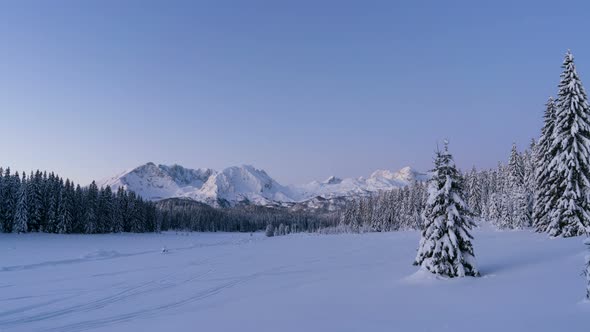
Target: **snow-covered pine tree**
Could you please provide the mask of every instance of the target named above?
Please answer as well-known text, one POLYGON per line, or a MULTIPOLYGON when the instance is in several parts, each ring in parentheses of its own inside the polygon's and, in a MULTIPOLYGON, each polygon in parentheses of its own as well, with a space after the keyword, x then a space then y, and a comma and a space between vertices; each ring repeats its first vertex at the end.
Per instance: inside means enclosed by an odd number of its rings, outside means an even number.
POLYGON ((121 187, 119 187, 116 196, 116 200, 114 204, 114 212, 113 221, 114 223, 113 228, 113 232, 118 233, 124 231, 124 220, 126 212, 126 191, 121 187))
POLYGON ((590 109, 587 97, 581 81, 576 71, 573 56, 569 50, 565 56, 557 101, 553 147, 557 150, 549 166, 554 172, 549 180, 549 194, 557 198, 556 204, 550 212, 550 219, 547 230, 551 236, 571 237, 590 233, 590 206, 589 202, 590 170, 590 109))
POLYGON ((17 174, 16 177, 12 175, 9 167, 7 167, 4 172, 3 183, 3 198, 0 204, 2 207, 0 210, 1 214, 0 216, 0 220, 3 224, 4 232, 11 232, 13 224, 15 210, 18 199, 19 182, 18 181, 19 178, 17 174))
POLYGON ((278 228, 278 235, 282 236, 286 235, 285 229, 285 225, 282 223, 281 222, 278 228))
POLYGON ((89 186, 86 194, 85 201, 85 205, 84 226, 85 228, 84 232, 88 234, 96 233, 98 229, 98 218, 97 214, 98 206, 98 194, 99 196, 98 188, 94 180, 89 186))
POLYGON ((524 169, 521 157, 517 150, 516 144, 513 143, 509 160, 507 172, 508 172, 508 179, 507 187, 511 188, 523 186, 524 182, 524 169))
POLYGON ((69 180, 66 180, 64 189, 60 191, 60 195, 58 199, 58 213, 57 220, 58 220, 56 232, 62 234, 69 233, 72 231, 73 219, 73 193, 74 193, 72 185, 69 180))
POLYGON ((274 227, 273 225, 269 223, 266 227, 265 234, 268 237, 273 237, 275 232, 274 227))
POLYGON ((114 216, 113 203, 113 198, 111 189, 108 185, 106 188, 101 188, 99 192, 98 200, 97 221, 97 230, 99 233, 112 232, 113 230, 113 220, 114 216))
POLYGON ((38 230, 41 223, 42 215, 42 194, 41 190, 42 182, 41 172, 37 171, 36 173, 30 172, 27 194, 28 207, 29 227, 32 230, 38 230))
POLYGON ((423 267, 432 273, 450 277, 477 276, 478 272, 476 265, 472 242, 473 237, 468 231, 475 225, 470 217, 467 205, 463 200, 464 194, 459 173, 456 168, 452 156, 448 150, 448 143, 445 142, 444 151, 437 151, 434 165, 433 176, 429 182, 429 195, 423 217, 425 225, 422 234, 416 259, 414 263, 423 267))
POLYGON ((470 210, 474 216, 481 217, 482 211, 481 204, 482 194, 477 171, 474 166, 471 171, 468 177, 467 187, 469 191, 468 197, 468 205, 470 210))
POLYGON ((28 230, 28 212, 27 185, 26 180, 23 175, 23 179, 20 185, 18 192, 18 198, 16 206, 13 225, 12 230, 13 233, 26 233, 28 230))
POLYGON ((525 169, 522 156, 518 153, 515 142, 513 143, 507 171, 508 171, 508 177, 506 185, 503 206, 503 215, 502 219, 503 223, 502 228, 517 229, 522 229, 529 226, 530 222, 528 199, 525 189, 525 169))
POLYGON ((500 202, 499 207, 500 207, 498 220, 497 227, 501 229, 509 229, 514 228, 514 206, 512 196, 505 192, 500 194, 500 202))
POLYGON ((533 225, 538 232, 545 232, 549 223, 548 212, 552 210, 557 197, 550 195, 550 178, 553 173, 551 161, 556 153, 557 145, 553 145, 553 134, 555 126, 556 106, 552 97, 548 98, 544 115, 544 123, 539 140, 536 147, 534 163, 534 178, 535 182, 532 219, 533 225))
POLYGON ((356 205, 355 212, 354 216, 352 220, 351 227, 352 232, 356 233, 360 233, 363 222, 363 218, 362 214, 365 209, 364 205, 364 200, 362 199, 357 199, 355 203, 356 205))
POLYGON ((512 193, 513 197, 513 210, 512 223, 511 228, 518 229, 523 229, 529 226, 531 223, 528 198, 524 188, 519 188, 512 193))
POLYGON ((73 207, 72 211, 73 219, 72 228, 72 232, 77 233, 84 233, 84 219, 85 221, 84 214, 85 216, 84 209, 85 201, 84 192, 79 183, 74 190, 73 199, 73 207))
POLYGON ((385 199, 386 196, 380 193, 374 201, 375 205, 373 211, 370 223, 370 229, 374 232, 379 232, 383 231, 384 221, 385 218, 387 205, 385 199))

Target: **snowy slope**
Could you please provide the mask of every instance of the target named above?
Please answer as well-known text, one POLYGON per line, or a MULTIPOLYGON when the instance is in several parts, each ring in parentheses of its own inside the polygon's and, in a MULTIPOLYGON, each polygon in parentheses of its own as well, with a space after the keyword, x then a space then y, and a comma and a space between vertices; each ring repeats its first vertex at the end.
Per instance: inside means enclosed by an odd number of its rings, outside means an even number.
POLYGON ((412 265, 419 239, 419 232, 374 233, 359 235, 348 234, 323 236, 299 234, 270 238, 257 234, 230 233, 65 235, 32 233, 26 234, 0 234, 3 255, 0 261, 0 332, 51 331, 180 331, 242 331, 247 332, 354 331, 519 332, 525 331, 546 332, 586 332, 590 323, 590 303, 580 303, 585 293, 584 279, 580 276, 586 251, 581 238, 551 239, 544 235, 526 231, 502 232, 475 230, 474 250, 482 277, 441 280, 419 272, 412 265), (168 247, 168 254, 160 253, 163 246, 168 247))
POLYGON ((97 182, 97 186, 110 186, 114 191, 120 187, 134 191, 146 199, 151 200, 158 200, 171 197, 183 197, 199 191, 211 176, 216 174, 215 170, 207 169, 187 169, 177 165, 170 166, 160 165, 156 165, 151 162, 120 174, 112 178, 97 182))
POLYGON ((176 165, 172 166, 158 165, 149 163, 97 183, 100 186, 110 186, 115 190, 120 187, 135 191, 143 197, 150 200, 157 200, 174 197, 186 197, 214 205, 226 202, 233 204, 246 201, 255 204, 264 205, 285 202, 303 202, 317 197, 326 198, 346 197, 362 195, 380 190, 387 190, 404 186, 413 181, 426 181, 427 175, 415 171, 408 167, 395 172, 387 170, 379 170, 375 172, 368 178, 349 178, 341 179, 333 176, 322 182, 315 181, 304 185, 282 185, 272 178, 264 171, 249 165, 236 166, 227 168, 219 172, 209 169, 189 169, 176 165))
MULTIPOLYGON (((207 202, 214 201, 220 199, 230 202, 238 202, 246 200, 255 204, 265 205, 272 201, 284 202, 292 202, 293 198, 289 189, 281 185, 269 176, 264 170, 260 170, 248 165, 229 167, 209 178, 200 192, 201 200, 203 196, 207 202)), ((199 195, 194 195, 193 198, 199 199, 199 195)))

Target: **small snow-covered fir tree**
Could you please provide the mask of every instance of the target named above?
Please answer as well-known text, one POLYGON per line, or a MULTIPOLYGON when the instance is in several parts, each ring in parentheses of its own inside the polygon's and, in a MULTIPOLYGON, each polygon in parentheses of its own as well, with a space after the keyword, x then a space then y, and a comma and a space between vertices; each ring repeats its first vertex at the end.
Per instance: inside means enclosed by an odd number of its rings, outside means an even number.
POLYGON ((568 51, 564 60, 557 102, 557 110, 555 118, 555 123, 553 148, 557 151, 550 164, 550 168, 556 172, 549 177, 549 195, 557 198, 555 206, 550 213, 550 218, 547 230, 551 236, 558 236, 567 237, 583 235, 590 231, 590 207, 588 194, 590 169, 590 109, 585 91, 576 70, 573 55, 568 51))
POLYGON ((554 205, 556 198, 554 195, 550 195, 549 179, 553 173, 551 167, 555 167, 550 163, 555 154, 557 146, 553 144, 553 134, 555 126, 556 106, 552 97, 549 97, 544 115, 544 125, 541 131, 541 135, 537 144, 536 148, 534 161, 535 165, 534 177, 535 183, 535 196, 533 204, 533 210, 532 219, 533 225, 538 232, 545 232, 549 223, 548 213, 554 205))
POLYGON ((274 226, 272 224, 268 224, 265 231, 265 235, 268 237, 273 237, 275 232, 274 226))
POLYGON ((285 225, 282 223, 281 223, 278 228, 278 235, 282 236, 285 235, 286 235, 285 229, 285 225))
POLYGON ((507 186, 511 189, 518 188, 524 185, 524 167, 521 156, 518 152, 517 148, 515 143, 513 143, 509 160, 508 169, 508 181, 507 186))
POLYGON ((416 258, 414 265, 419 265, 435 274, 451 277, 478 276, 478 271, 476 265, 471 235, 469 231, 474 225, 469 215, 468 207, 463 200, 464 194, 460 175, 455 166, 452 156, 448 150, 448 143, 445 142, 444 151, 437 151, 433 176, 429 182, 429 195, 426 205, 423 218, 425 223, 416 258))
POLYGON ((24 233, 28 231, 28 210, 27 189, 27 185, 25 180, 23 179, 18 192, 18 198, 15 213, 13 227, 12 229, 13 233, 24 233))

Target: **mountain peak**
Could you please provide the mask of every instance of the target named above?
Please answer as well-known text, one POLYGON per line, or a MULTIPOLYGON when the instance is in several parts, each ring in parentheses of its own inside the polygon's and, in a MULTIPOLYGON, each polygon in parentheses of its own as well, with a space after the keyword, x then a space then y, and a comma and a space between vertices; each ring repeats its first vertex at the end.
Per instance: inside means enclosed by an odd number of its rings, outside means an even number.
POLYGON ((334 176, 331 176, 322 183, 330 185, 337 184, 338 184, 342 182, 342 179, 339 178, 334 176))

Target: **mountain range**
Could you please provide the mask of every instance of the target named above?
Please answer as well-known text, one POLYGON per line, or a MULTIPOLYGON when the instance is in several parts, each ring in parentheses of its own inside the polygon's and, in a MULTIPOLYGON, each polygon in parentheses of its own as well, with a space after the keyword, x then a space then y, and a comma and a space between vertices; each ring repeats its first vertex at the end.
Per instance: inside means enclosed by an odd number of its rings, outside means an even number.
POLYGON ((374 172, 367 178, 340 178, 332 176, 322 182, 316 181, 301 185, 282 185, 267 174, 264 170, 258 169, 250 165, 232 166, 219 171, 207 168, 191 169, 176 165, 158 165, 150 162, 107 179, 97 182, 98 186, 110 186, 114 191, 121 187, 134 191, 145 199, 156 201, 171 198, 187 198, 214 206, 229 206, 241 203, 246 203, 260 205, 280 205, 307 202, 312 205, 314 201, 321 201, 344 197, 361 196, 381 190, 388 190, 405 186, 414 181, 424 181, 428 178, 427 174, 418 172, 409 167, 405 167, 395 172, 387 170, 378 170, 374 172))

